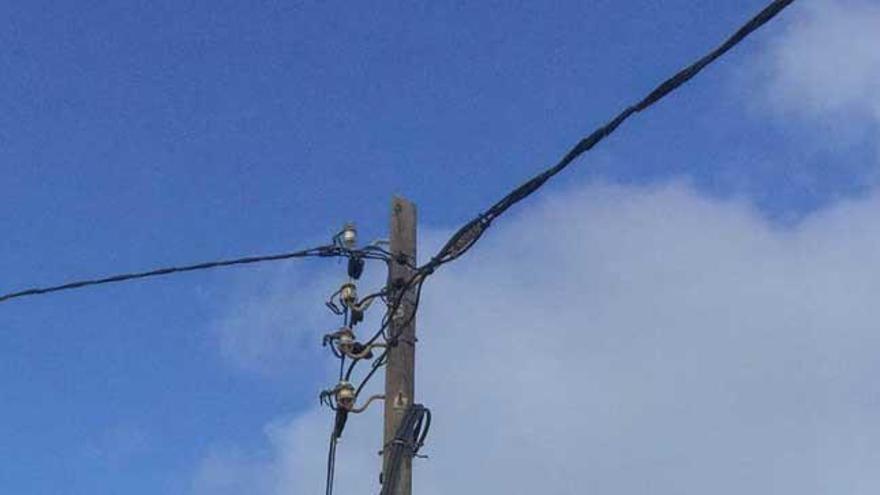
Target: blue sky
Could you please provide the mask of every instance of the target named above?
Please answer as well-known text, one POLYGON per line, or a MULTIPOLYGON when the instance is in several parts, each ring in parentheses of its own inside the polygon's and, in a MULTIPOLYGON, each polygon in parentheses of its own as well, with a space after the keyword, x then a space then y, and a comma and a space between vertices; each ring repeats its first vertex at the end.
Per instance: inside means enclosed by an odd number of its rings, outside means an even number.
MULTIPOLYGON (((367 238, 384 236, 390 195, 401 192, 418 203, 424 232, 442 232, 458 224, 555 159, 586 132, 718 42, 766 2, 631 1, 536 4, 500 2, 386 3, 380 7, 326 2, 32 2, 0 5, 0 188, 6 213, 0 217, 0 287, 3 291, 86 276, 246 254, 289 250, 322 243, 345 221, 356 220, 367 238)), ((314 344, 335 321, 318 312, 335 262, 308 262, 297 268, 270 267, 199 274, 16 301, 0 308, 0 487, 11 493, 190 493, 201 490, 198 475, 212 457, 243 458, 244 469, 274 455, 263 435, 267 423, 311 412, 319 389, 327 385, 323 354, 298 348, 314 344), (274 336, 292 348, 253 367, 253 356, 242 358, 227 330, 258 333, 260 325, 314 326, 309 337, 274 336), (253 330, 239 315, 257 315, 265 302, 315 308, 307 315, 252 320, 253 330)), ((862 2, 803 1, 681 92, 633 121, 548 188, 539 201, 552 201, 599 183, 640 190, 681 183, 697 201, 742 204, 765 229, 790 230, 844 203, 872 197, 876 172, 877 94, 858 85, 877 71, 873 17, 850 14, 872 9, 862 2), (823 33, 823 18, 864 29, 834 38, 821 52, 809 33, 823 33), (847 55, 855 58, 844 67, 869 67, 829 76, 816 68, 847 55), (817 62, 785 50, 787 44, 816 49, 817 62)))

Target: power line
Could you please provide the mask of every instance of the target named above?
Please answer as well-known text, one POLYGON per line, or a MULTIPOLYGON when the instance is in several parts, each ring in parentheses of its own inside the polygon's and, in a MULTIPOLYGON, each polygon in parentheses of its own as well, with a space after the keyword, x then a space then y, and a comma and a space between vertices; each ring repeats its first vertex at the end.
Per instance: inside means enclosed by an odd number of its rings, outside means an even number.
POLYGON ((333 495, 333 488, 335 477, 335 469, 336 453, 339 435, 341 431, 340 422, 340 418, 347 414, 343 411, 336 411, 336 418, 333 431, 331 435, 328 452, 325 487, 325 495, 333 495))
POLYGON ((114 275, 103 278, 76 281, 54 286, 28 289, 10 293, 0 296, 0 303, 22 297, 39 295, 88 287, 148 278, 209 269, 266 262, 308 257, 336 257, 349 256, 351 252, 334 245, 329 245, 299 251, 260 256, 252 256, 226 260, 214 261, 182 266, 161 268, 148 271, 114 275))
POLYGON ((431 424, 431 413, 429 409, 420 404, 412 404, 406 411, 391 443, 383 447, 390 450, 389 460, 383 475, 380 495, 392 495, 397 485, 404 456, 414 457, 423 445, 431 424))
MULTIPOLYGON (((398 296, 393 303, 388 308, 379 329, 364 345, 369 345, 376 341, 379 337, 383 336, 390 325, 392 316, 397 313, 404 303, 404 296, 409 288, 412 284, 413 279, 410 279, 409 283, 399 290, 398 296)), ((358 386, 355 395, 359 396, 361 392, 366 386, 379 368, 387 364, 386 358, 388 350, 387 348, 374 360, 370 370, 358 386)), ((408 319, 399 326, 403 327, 407 325, 415 318, 418 309, 423 285, 425 278, 421 278, 415 291, 416 293, 414 300, 410 301, 411 306, 408 319)), ((361 360, 354 359, 346 372, 345 379, 349 380, 356 366, 361 360)), ((398 345, 399 335, 390 335, 386 340, 388 346, 398 345)))
POLYGON ((489 227, 493 221, 509 209, 535 192, 549 180, 561 172, 579 157, 591 149, 613 133, 622 124, 632 116, 647 109, 686 83, 708 66, 733 48, 755 31, 778 15, 796 0, 775 0, 715 49, 662 83, 640 101, 627 107, 612 119, 581 140, 556 164, 519 186, 485 211, 459 229, 430 261, 420 268, 417 274, 431 274, 434 269, 459 257, 469 250, 489 227))

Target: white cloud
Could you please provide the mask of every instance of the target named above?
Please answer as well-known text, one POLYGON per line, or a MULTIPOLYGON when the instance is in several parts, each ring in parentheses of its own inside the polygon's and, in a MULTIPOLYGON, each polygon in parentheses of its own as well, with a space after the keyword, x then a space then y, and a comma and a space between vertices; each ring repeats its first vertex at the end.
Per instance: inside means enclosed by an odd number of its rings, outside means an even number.
POLYGON ((192 484, 192 493, 199 495, 236 495, 246 493, 271 493, 272 481, 276 476, 271 463, 261 462, 253 459, 234 449, 221 451, 216 449, 206 456, 199 467, 192 484))
MULTIPOLYGON (((235 293, 227 297, 227 310, 211 325, 218 339, 221 353, 230 363, 242 370, 265 375, 281 376, 306 362, 311 362, 327 353, 315 343, 320 343, 321 336, 316 329, 322 329, 327 332, 334 331, 333 324, 326 316, 330 313, 323 309, 323 304, 331 292, 348 280, 345 276, 345 266, 340 260, 332 270, 316 271, 313 263, 311 268, 304 268, 303 263, 286 265, 274 272, 265 269, 246 279, 248 283, 235 293)), ((368 269, 363 276, 362 287, 381 288, 385 276, 375 269, 368 269)), ((328 261, 324 260, 320 266, 327 266, 328 261)))
POLYGON ((821 116, 843 112, 850 113, 854 112, 880 119, 880 19, 880 5, 862 0, 817 0, 803 4, 804 9, 794 20, 786 32, 776 40, 770 53, 772 67, 771 98, 780 108, 812 116, 821 116))
POLYGON ((328 288, 333 286, 332 273, 315 273, 298 265, 282 266, 279 272, 262 271, 250 280, 259 280, 261 284, 244 287, 237 293, 228 297, 228 309, 212 326, 218 338, 221 353, 231 363, 242 370, 269 375, 276 375, 302 365, 304 361, 312 360, 319 354, 319 349, 314 349, 315 341, 320 342, 320 337, 313 334, 314 329, 326 323, 323 313, 314 312, 314 308, 321 307, 328 288), (272 281, 269 287, 264 286, 266 280, 272 281))
MULTIPOLYGON (((418 493, 628 493, 695 494, 699 493, 872 494, 880 490, 880 391, 875 383, 880 369, 880 308, 875 301, 880 288, 880 223, 880 199, 837 206, 787 231, 771 226, 744 204, 709 201, 680 186, 645 189, 591 186, 531 204, 524 214, 503 220, 474 253, 431 279, 420 316, 418 397, 435 411, 435 423, 426 451, 432 459, 417 462, 418 493)), ((267 429, 274 455, 259 468, 271 481, 266 487, 249 486, 249 494, 314 493, 321 491, 330 417, 328 411, 312 411, 267 429)), ((339 450, 338 493, 378 491, 379 409, 351 421, 339 450)))

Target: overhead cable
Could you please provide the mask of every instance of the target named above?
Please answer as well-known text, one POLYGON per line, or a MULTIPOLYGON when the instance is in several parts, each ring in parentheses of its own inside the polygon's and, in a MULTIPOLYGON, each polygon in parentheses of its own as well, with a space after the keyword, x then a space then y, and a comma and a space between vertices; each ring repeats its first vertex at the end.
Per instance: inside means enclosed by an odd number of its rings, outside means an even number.
POLYGON ((512 191, 485 211, 459 229, 435 256, 416 273, 430 274, 436 268, 461 256, 477 242, 493 221, 513 206, 537 191, 549 180, 564 170, 579 157, 591 149, 613 133, 622 124, 633 115, 647 109, 689 81, 704 69, 740 43, 748 36, 775 17, 796 0, 775 0, 738 30, 718 47, 662 83, 641 100, 627 107, 609 121, 578 142, 558 163, 535 176, 512 191))
POLYGON ((390 444, 383 448, 391 450, 382 477, 382 486, 380 495, 390 495, 397 493, 396 489, 398 484, 402 465, 406 457, 414 457, 423 445, 430 428, 431 420, 431 413, 429 409, 420 404, 413 404, 408 407, 390 444))
POLYGON ((206 262, 182 266, 161 268, 142 272, 120 274, 97 279, 83 280, 53 286, 27 289, 2 295, 0 295, 0 303, 17 298, 45 294, 94 286, 169 275, 180 273, 241 265, 308 257, 336 257, 347 256, 346 250, 334 245, 329 245, 299 251, 261 256, 253 256, 226 260, 206 262))

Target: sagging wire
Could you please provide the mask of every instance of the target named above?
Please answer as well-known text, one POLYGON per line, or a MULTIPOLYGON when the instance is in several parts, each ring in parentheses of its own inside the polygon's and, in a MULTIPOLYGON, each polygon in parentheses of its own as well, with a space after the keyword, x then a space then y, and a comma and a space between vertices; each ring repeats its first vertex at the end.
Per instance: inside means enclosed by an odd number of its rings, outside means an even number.
MULTIPOLYGON (((385 341, 386 352, 383 352, 382 358, 387 352, 387 348, 397 345, 399 340, 399 335, 389 335, 385 332, 390 328, 392 321, 397 316, 396 327, 402 328, 411 323, 417 312, 421 294, 424 278, 411 277, 399 290, 393 303, 389 305, 380 327, 372 337, 362 345, 367 346, 375 346, 378 339, 382 337, 385 341), (404 306, 404 298, 411 286, 417 280, 418 285, 415 292, 417 297, 408 302, 410 309, 404 312, 409 314, 405 321, 400 318, 401 310, 404 306)), ((385 364, 383 360, 377 358, 369 374, 364 379, 358 389, 362 389, 374 374, 377 368, 385 364)), ((345 379, 349 380, 360 360, 354 359, 351 363, 345 375, 345 379)))
MULTIPOLYGON (((251 256, 226 260, 213 261, 180 266, 160 268, 147 271, 121 274, 100 278, 75 281, 53 286, 32 288, 0 295, 0 303, 11 300, 28 296, 40 295, 94 286, 110 284, 148 278, 166 276, 174 274, 218 268, 310 257, 350 257, 354 254, 351 250, 341 249, 336 245, 328 245, 297 251, 277 254, 258 256, 251 256)), ((384 255, 380 258, 387 262, 391 261, 390 257, 384 255)))
POLYGON ((159 268, 141 272, 124 273, 100 278, 79 280, 52 286, 28 288, 0 295, 0 303, 24 297, 41 295, 102 285, 112 284, 148 278, 168 276, 175 274, 219 268, 309 257, 328 257, 349 258, 349 274, 363 268, 363 260, 376 260, 391 263, 394 257, 381 246, 388 241, 377 241, 357 250, 346 236, 346 228, 333 236, 333 244, 297 251, 276 254, 240 257, 232 259, 203 262, 194 264, 159 268))
POLYGON ((380 495, 390 495, 395 493, 405 455, 411 458, 416 456, 423 445, 431 426, 431 413, 429 409, 420 404, 412 404, 406 411, 392 441, 382 449, 390 449, 387 464, 381 480, 382 486, 380 495))
MULTIPOLYGON (((415 297, 408 303, 412 306, 405 321, 398 317, 396 327, 403 328, 411 323, 417 314, 422 288, 426 277, 416 274, 412 276, 399 288, 394 302, 388 308, 379 329, 364 345, 365 347, 376 346, 375 342, 381 337, 386 340, 383 353, 374 361, 369 372, 362 380, 357 389, 358 396, 378 370, 387 363, 387 356, 388 348, 398 345, 399 341, 399 335, 388 335, 384 332, 389 328, 395 315, 399 316, 400 310, 403 306, 404 298, 414 283, 418 284, 415 290, 415 297)), ((350 380, 357 365, 361 360, 353 359, 343 379, 350 380)), ((413 345, 414 341, 406 343, 413 345)))
POLYGON ((544 170, 516 188, 458 230, 431 260, 418 270, 432 272, 437 268, 458 258, 471 249, 495 220, 510 208, 534 193, 548 181, 564 170, 579 157, 589 151, 613 133, 627 120, 634 115, 648 109, 682 86, 765 24, 774 18, 796 0, 776 0, 771 3, 728 38, 718 47, 658 85, 654 90, 637 102, 625 108, 610 120, 574 145, 557 164, 544 170))
POLYGON ((355 395, 359 396, 364 388, 378 369, 382 368, 387 362, 387 347, 373 363, 370 370, 360 384, 356 390, 355 395))

